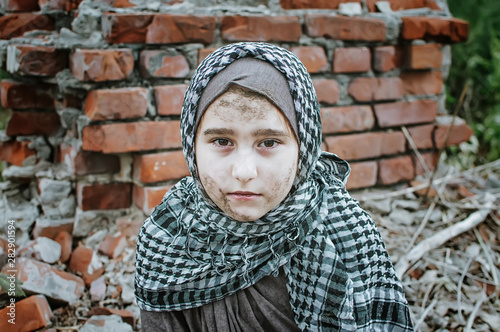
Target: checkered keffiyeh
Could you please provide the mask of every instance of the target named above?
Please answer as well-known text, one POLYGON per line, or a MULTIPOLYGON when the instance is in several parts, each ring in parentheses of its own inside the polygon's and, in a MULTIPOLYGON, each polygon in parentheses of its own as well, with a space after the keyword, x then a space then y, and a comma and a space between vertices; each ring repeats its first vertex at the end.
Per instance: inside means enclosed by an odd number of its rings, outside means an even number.
POLYGON ((349 165, 335 156, 321 151, 321 129, 319 108, 310 77, 301 62, 291 53, 279 47, 263 43, 237 43, 220 48, 204 60, 197 70, 186 93, 181 120, 183 148, 192 176, 183 179, 166 194, 162 202, 145 222, 138 237, 136 263, 136 298, 140 308, 149 311, 164 311, 181 310, 200 306, 218 300, 254 284, 267 275, 277 275, 280 267, 284 269, 291 304, 297 325, 303 330, 322 331, 412 331, 407 302, 382 240, 371 218, 346 191, 344 184, 349 173, 349 165), (299 154, 298 174, 290 193, 285 200, 259 220, 244 223, 233 220, 222 212, 209 200, 200 183, 195 161, 194 141, 195 133, 194 124, 198 100, 211 78, 234 61, 243 57, 253 57, 270 63, 286 77, 295 106, 299 132, 299 154))

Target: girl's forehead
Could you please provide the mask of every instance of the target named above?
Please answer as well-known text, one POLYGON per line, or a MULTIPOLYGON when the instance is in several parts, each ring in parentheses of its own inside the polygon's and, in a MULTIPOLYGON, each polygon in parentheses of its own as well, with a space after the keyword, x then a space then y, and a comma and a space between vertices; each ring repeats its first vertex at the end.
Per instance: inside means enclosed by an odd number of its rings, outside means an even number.
POLYGON ((208 125, 234 125, 242 127, 248 127, 252 125, 257 125, 264 127, 279 129, 291 134, 293 137, 293 131, 287 119, 275 105, 265 97, 256 93, 248 94, 239 89, 233 89, 224 93, 215 100, 207 109, 203 116, 199 126, 204 128, 208 125))

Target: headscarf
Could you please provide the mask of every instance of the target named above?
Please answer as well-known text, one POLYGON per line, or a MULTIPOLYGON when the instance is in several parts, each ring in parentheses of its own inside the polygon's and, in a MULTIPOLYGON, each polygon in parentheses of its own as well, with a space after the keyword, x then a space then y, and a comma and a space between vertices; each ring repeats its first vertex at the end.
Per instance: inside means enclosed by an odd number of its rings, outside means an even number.
POLYGON ((285 49, 265 43, 237 43, 225 46, 212 53, 198 67, 186 92, 181 119, 183 151, 192 176, 184 178, 171 189, 144 224, 138 237, 136 261, 136 299, 140 308, 149 311, 168 311, 192 308, 216 301, 254 284, 264 277, 272 274, 277 275, 280 268, 284 271, 295 320, 300 329, 317 331, 392 330, 403 331, 412 329, 406 299, 380 235, 371 218, 345 190, 345 182, 349 174, 349 164, 332 154, 321 152, 321 127, 319 107, 309 74, 297 57, 285 49), (196 116, 200 98, 211 79, 236 60, 248 57, 268 62, 284 75, 288 83, 294 106, 298 128, 299 160, 297 176, 289 194, 280 204, 258 220, 243 223, 232 219, 208 200, 200 181, 195 159, 196 116))

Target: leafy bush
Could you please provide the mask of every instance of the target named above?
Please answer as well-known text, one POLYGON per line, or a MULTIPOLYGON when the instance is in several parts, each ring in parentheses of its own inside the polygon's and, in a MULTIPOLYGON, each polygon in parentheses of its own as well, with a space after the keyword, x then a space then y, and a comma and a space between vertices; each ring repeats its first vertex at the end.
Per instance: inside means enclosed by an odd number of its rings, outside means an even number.
POLYGON ((448 5, 453 16, 467 20, 470 25, 469 40, 465 43, 452 46, 452 65, 447 83, 448 91, 447 105, 448 109, 454 109, 459 96, 465 84, 469 87, 467 96, 460 114, 472 127, 479 142, 479 149, 476 162, 492 161, 500 158, 500 7, 497 0, 449 0, 448 5))

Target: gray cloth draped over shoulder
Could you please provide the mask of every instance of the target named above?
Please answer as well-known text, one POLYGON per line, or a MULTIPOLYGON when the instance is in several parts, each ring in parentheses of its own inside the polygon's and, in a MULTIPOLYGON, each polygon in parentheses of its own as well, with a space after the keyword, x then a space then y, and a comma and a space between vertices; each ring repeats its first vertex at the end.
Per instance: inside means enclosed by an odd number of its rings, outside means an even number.
POLYGON ((222 47, 207 57, 200 65, 194 75, 185 96, 181 120, 183 150, 192 176, 183 179, 171 189, 144 224, 139 235, 137 245, 135 286, 137 303, 142 310, 158 312, 189 309, 219 300, 257 283, 263 277, 276 274, 283 269, 295 321, 300 329, 318 331, 412 331, 407 302, 381 237, 372 219, 345 190, 345 182, 349 174, 349 164, 332 154, 321 152, 321 127, 319 107, 310 77, 302 63, 292 53, 279 47, 264 43, 237 43, 222 47), (280 204, 258 220, 244 223, 231 219, 212 203, 201 186, 195 161, 194 141, 196 116, 201 96, 209 81, 233 62, 246 57, 266 61, 283 74, 288 84, 296 117, 299 148, 298 172, 290 193, 280 204))

